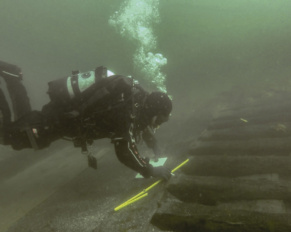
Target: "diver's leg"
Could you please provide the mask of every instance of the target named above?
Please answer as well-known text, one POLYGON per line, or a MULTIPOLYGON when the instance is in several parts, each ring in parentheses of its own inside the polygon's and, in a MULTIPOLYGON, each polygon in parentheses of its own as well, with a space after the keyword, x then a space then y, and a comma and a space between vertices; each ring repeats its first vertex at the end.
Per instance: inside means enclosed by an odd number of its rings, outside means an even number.
POLYGON ((21 81, 22 81, 22 75, 21 70, 18 66, 6 63, 7 62, 0 61, 0 74, 4 79, 6 83, 9 94, 11 99, 13 110, 14 116, 14 120, 18 120, 17 119, 31 111, 31 108, 28 96, 27 97, 27 92, 21 81))
POLYGON ((8 103, 7 102, 4 94, 2 90, 0 88, 0 144, 4 144, 3 136, 4 130, 4 128, 8 126, 11 122, 11 114, 8 103))
POLYGON ((0 144, 4 144, 4 140, 3 135, 4 131, 3 130, 3 117, 1 109, 0 112, 0 144))
POLYGON ((6 125, 10 123, 11 121, 11 114, 8 103, 2 90, 0 88, 0 110, 2 117, 2 121, 4 125, 6 125))
POLYGON ((14 150, 20 150, 26 148, 42 149, 49 146, 51 142, 52 142, 58 139, 62 136, 59 131, 55 129, 48 118, 42 113, 38 111, 31 111, 16 121, 12 122, 8 127, 4 128, 3 139, 5 145, 11 145, 14 150))
POLYGON ((20 118, 22 116, 30 112, 31 112, 31 108, 28 96, 26 90, 24 86, 20 80, 14 80, 8 79, 7 81, 6 79, 7 87, 11 99, 13 110, 12 108, 14 115, 14 120, 16 120, 20 118))

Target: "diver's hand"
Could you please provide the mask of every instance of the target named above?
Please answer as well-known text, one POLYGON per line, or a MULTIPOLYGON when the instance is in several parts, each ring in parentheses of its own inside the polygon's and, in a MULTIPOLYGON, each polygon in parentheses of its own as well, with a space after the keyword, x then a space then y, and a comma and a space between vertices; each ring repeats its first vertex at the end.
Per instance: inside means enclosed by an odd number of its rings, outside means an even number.
POLYGON ((153 167, 152 170, 151 176, 156 177, 162 178, 163 179, 167 181, 168 180, 171 178, 171 172, 168 168, 161 166, 157 166, 159 167, 153 167))
POLYGON ((154 159, 153 157, 154 162, 158 162, 159 160, 159 158, 155 156, 154 159))

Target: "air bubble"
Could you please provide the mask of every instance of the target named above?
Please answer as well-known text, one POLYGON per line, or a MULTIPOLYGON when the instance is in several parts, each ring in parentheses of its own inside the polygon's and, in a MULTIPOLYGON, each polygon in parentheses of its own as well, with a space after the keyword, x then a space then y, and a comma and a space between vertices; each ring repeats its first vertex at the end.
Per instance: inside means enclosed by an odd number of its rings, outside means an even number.
POLYGON ((158 8, 159 4, 159 0, 126 0, 121 6, 120 10, 115 12, 109 19, 109 24, 117 29, 121 35, 131 40, 137 41, 138 46, 134 55, 133 60, 135 67, 143 73, 144 77, 148 83, 154 83, 156 88, 166 93, 165 79, 166 81, 166 75, 161 72, 161 67, 167 64, 167 59, 160 53, 153 54, 157 46, 157 40, 153 30, 153 25, 159 22, 160 20, 158 8))

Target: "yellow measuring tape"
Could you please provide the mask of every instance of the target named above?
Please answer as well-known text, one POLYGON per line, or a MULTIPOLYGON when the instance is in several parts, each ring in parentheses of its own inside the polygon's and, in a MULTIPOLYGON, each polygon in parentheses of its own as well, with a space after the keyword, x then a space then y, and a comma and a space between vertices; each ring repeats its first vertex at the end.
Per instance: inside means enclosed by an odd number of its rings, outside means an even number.
MULTIPOLYGON (((141 192, 128 200, 115 208, 114 211, 117 211, 143 198, 147 196, 148 194, 149 193, 145 193, 160 183, 164 179, 160 179, 153 184, 147 188, 145 189, 141 192)), ((172 170, 171 173, 173 173, 189 161, 189 159, 186 160, 172 170)))

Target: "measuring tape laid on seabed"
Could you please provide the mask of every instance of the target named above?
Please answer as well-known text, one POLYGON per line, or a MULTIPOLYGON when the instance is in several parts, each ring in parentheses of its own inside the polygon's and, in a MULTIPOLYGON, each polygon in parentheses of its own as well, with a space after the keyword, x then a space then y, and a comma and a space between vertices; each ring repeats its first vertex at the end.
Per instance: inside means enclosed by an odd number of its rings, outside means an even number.
MULTIPOLYGON (((128 200, 115 208, 114 211, 118 211, 119 210, 145 197, 148 195, 147 191, 148 191, 157 185, 164 180, 162 179, 160 179, 153 184, 147 188, 145 189, 141 192, 128 200)), ((187 159, 171 171, 171 173, 173 173, 189 161, 189 159, 187 159)))

